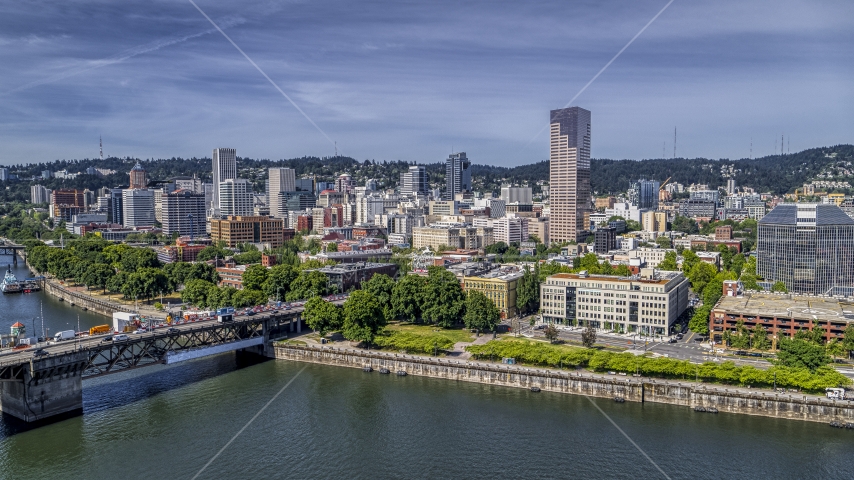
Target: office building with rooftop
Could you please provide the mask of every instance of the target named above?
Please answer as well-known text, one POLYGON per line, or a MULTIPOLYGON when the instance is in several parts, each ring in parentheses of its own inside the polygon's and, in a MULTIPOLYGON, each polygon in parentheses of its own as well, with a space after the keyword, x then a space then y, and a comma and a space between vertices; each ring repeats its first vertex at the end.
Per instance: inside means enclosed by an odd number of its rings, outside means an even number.
POLYGON ((854 220, 835 205, 807 204, 780 204, 759 221, 757 236, 757 275, 772 283, 782 280, 790 292, 817 295, 831 294, 843 290, 850 291, 854 285, 854 220))
POLYGON ((550 276, 541 284, 540 299, 542 317, 544 322, 583 326, 590 325, 594 327, 626 333, 637 332, 650 335, 668 335, 671 327, 688 306, 689 280, 680 272, 659 271, 651 268, 644 268, 639 275, 624 277, 609 275, 589 275, 585 272, 573 273, 561 273, 550 276))

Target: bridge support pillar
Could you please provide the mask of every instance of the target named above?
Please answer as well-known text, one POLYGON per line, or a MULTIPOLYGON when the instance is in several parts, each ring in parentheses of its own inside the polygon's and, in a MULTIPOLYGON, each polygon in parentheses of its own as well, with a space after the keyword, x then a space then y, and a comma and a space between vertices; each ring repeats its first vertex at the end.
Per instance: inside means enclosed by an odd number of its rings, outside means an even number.
POLYGON ((33 422, 69 412, 82 411, 82 373, 88 363, 88 354, 84 352, 76 352, 32 361, 24 370, 18 381, 0 381, 0 411, 28 422, 33 422))
POLYGON ((296 317, 296 323, 297 333, 301 333, 301 328, 302 324, 301 319, 300 317, 296 317))

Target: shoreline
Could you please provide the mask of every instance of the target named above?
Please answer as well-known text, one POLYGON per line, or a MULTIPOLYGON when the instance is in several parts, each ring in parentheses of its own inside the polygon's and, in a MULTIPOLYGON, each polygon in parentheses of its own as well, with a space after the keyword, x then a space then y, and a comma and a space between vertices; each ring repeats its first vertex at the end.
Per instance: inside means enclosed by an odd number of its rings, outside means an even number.
POLYGON ((660 403, 688 407, 698 412, 731 413, 824 423, 854 423, 854 400, 834 400, 800 394, 787 394, 759 392, 746 392, 736 388, 713 384, 698 384, 643 377, 609 376, 591 373, 571 372, 514 365, 503 365, 474 361, 467 361, 341 348, 329 346, 293 345, 273 343, 273 355, 276 359, 363 369, 369 366, 375 371, 386 367, 393 375, 399 371, 411 375, 527 389, 537 388, 542 391, 611 399, 617 402, 660 403))

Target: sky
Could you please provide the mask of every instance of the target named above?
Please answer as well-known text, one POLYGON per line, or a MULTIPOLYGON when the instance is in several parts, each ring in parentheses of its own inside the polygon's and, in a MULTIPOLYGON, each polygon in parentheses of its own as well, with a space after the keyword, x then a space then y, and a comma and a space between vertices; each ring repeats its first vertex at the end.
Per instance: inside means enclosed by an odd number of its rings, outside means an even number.
MULTIPOLYGON (((278 159, 339 154, 360 159, 439 162, 453 151, 465 151, 474 163, 513 166, 548 159, 548 110, 564 107, 670 0, 609 0, 534 2, 360 1, 193 0, 275 84, 276 88, 187 0, 66 0, 3 2, 0 11, 0 165, 97 157, 99 137, 103 137, 105 155, 142 158, 209 157, 214 147, 235 147, 240 157, 278 159)), ((592 111, 592 157, 638 159, 672 157, 675 127, 677 157, 745 158, 773 154, 784 134, 790 151, 854 142, 854 1, 675 0, 571 103, 592 111)))

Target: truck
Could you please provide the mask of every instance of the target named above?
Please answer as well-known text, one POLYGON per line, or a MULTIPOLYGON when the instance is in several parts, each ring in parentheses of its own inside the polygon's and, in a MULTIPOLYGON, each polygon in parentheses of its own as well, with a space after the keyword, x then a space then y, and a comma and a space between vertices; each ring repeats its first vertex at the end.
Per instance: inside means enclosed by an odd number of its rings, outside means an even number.
POLYGON ((111 333, 112 331, 110 326, 105 324, 106 325, 101 325, 89 328, 89 335, 91 336, 111 333))
POLYGON ((234 307, 226 307, 218 309, 215 313, 216 313, 217 321, 221 323, 232 322, 235 311, 234 307))
POLYGON ((56 333, 54 336, 54 341, 57 342, 70 339, 74 339, 75 337, 75 331, 73 330, 64 330, 66 331, 61 331, 56 333))
POLYGON ((845 390, 842 388, 826 388, 826 397, 830 399, 834 399, 843 400, 845 399, 845 390))
POLYGON ((118 332, 127 332, 136 330, 139 326, 139 315, 135 313, 119 312, 113 312, 113 331, 118 332))

